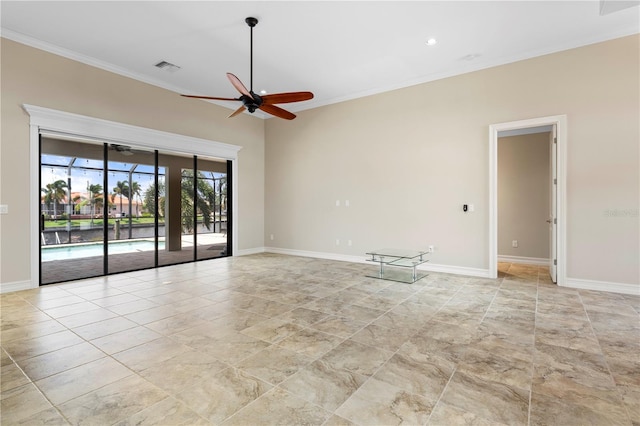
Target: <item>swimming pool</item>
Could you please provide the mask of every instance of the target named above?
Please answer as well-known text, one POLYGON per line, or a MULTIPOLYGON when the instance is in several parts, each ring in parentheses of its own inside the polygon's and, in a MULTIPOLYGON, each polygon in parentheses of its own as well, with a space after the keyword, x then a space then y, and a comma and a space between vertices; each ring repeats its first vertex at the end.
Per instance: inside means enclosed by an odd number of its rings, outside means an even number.
MULTIPOLYGON (((103 256, 103 243, 89 243, 85 244, 75 244, 60 246, 49 246, 41 247, 41 261, 45 262, 57 260, 65 260, 97 256, 103 256)), ((108 245, 109 254, 119 254, 136 252, 153 251, 155 247, 154 240, 134 240, 132 241, 110 241, 108 245)), ((159 249, 164 249, 164 241, 159 241, 158 245, 159 249)))

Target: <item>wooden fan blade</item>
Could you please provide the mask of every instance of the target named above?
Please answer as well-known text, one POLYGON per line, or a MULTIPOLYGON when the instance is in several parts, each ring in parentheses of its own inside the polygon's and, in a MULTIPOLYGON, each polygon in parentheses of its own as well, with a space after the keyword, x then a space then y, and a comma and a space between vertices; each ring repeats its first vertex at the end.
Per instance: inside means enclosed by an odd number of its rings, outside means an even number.
POLYGON ((212 97, 208 96, 192 95, 186 95, 182 94, 181 96, 190 98, 203 99, 215 100, 232 101, 238 101, 241 99, 236 98, 232 98, 212 97))
POLYGON ((244 105, 240 107, 230 115, 226 118, 231 118, 243 112, 245 109, 244 105))
POLYGON ((270 114, 284 119, 291 120, 297 116, 292 113, 274 105, 263 104, 258 108, 270 114))
POLYGON ((243 84, 235 75, 231 73, 227 73, 227 76, 233 86, 242 94, 249 97, 249 98, 253 99, 253 97, 243 84))
POLYGON ((283 103, 287 103, 303 101, 312 99, 314 96, 312 92, 308 92, 292 92, 284 93, 270 94, 262 96, 263 102, 268 105, 283 103))

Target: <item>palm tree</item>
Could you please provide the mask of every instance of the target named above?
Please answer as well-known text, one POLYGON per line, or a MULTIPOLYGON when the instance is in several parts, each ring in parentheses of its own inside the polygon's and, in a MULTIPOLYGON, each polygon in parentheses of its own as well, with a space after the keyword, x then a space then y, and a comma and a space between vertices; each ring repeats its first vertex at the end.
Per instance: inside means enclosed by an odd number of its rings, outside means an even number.
POLYGON ((61 179, 46 185, 45 188, 41 188, 41 191, 45 194, 44 201, 48 206, 53 202, 54 209, 54 213, 53 215, 54 219, 57 218, 57 203, 65 199, 66 193, 67 183, 61 179))
POLYGON ((221 178, 220 177, 219 186, 219 192, 218 200, 222 210, 225 211, 227 210, 227 185, 226 176, 221 178))
POLYGON ((93 227, 93 222, 95 215, 96 209, 101 208, 103 205, 102 193, 103 187, 99 184, 91 184, 87 181, 87 191, 89 195, 89 198, 82 201, 81 206, 89 204, 91 209, 91 224, 93 227))
POLYGON ((114 199, 116 194, 119 195, 120 199, 120 215, 122 216, 123 209, 122 208, 122 197, 124 196, 128 198, 129 200, 129 187, 127 181, 118 181, 115 187, 113 189, 114 197, 114 199))
POLYGON ((197 181, 197 197, 194 193, 194 175, 193 170, 184 170, 183 173, 181 197, 182 201, 182 207, 183 229, 190 233, 194 229, 197 224, 193 223, 194 207, 194 198, 197 198, 197 205, 195 207, 202 215, 203 223, 207 229, 211 230, 211 223, 212 207, 215 202, 215 191, 208 182, 205 176, 202 172, 198 172, 196 177, 197 181))
MULTIPOLYGON (((134 180, 131 184, 130 192, 134 199, 135 199, 136 195, 141 203, 141 194, 142 188, 138 182, 134 180)), ((136 203, 136 219, 138 216, 138 207, 139 203, 136 203)))
POLYGON ((84 199, 82 195, 77 195, 72 198, 74 205, 74 211, 78 214, 80 213, 81 209, 86 203, 86 199, 84 199))
MULTIPOLYGON (((146 211, 152 215, 155 215, 156 209, 155 196, 156 198, 156 188, 155 184, 151 184, 147 189, 144 194, 144 207, 146 211)), ((158 213, 159 217, 164 217, 165 195, 165 185, 163 182, 159 182, 158 187, 158 213)))

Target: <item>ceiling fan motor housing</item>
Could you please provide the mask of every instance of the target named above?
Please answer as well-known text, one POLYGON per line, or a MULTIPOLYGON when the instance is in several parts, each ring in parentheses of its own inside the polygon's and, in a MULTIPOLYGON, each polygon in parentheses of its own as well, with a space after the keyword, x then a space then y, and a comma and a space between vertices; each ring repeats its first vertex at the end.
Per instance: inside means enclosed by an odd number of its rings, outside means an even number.
POLYGON ((254 98, 248 97, 250 96, 243 95, 240 97, 244 105, 250 113, 253 113, 257 109, 263 104, 263 98, 253 92, 250 92, 253 97, 254 98))

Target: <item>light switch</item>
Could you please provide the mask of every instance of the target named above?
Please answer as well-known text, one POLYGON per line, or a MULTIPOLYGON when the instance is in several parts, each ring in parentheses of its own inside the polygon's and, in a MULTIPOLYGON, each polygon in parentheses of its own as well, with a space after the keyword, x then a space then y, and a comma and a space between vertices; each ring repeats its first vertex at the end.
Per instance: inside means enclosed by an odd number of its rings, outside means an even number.
POLYGON ((1 205, 0 206, 0 214, 8 214, 8 205, 3 205, 5 204, 1 205))
POLYGON ((340 200, 336 200, 335 206, 336 205, 338 208, 340 205, 340 200))

